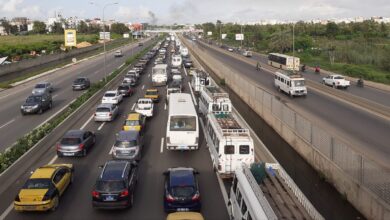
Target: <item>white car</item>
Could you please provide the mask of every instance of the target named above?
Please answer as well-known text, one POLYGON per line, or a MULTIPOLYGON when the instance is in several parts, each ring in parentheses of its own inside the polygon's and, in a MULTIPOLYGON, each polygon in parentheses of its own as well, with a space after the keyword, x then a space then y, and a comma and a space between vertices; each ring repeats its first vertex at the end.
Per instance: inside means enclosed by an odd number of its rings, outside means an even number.
POLYGON ((120 92, 116 90, 112 90, 110 91, 106 91, 102 99, 102 104, 106 103, 109 104, 118 104, 122 101, 123 97, 122 94, 118 93, 120 92))
POLYGON ((322 79, 322 83, 326 85, 331 86, 334 88, 345 88, 345 89, 349 87, 350 85, 350 81, 346 80, 345 80, 344 76, 340 75, 333 74, 335 75, 330 75, 322 79))
POLYGON ((139 98, 137 102, 135 108, 135 112, 139 113, 147 117, 151 117, 153 116, 153 112, 154 106, 152 99, 148 98, 139 98))

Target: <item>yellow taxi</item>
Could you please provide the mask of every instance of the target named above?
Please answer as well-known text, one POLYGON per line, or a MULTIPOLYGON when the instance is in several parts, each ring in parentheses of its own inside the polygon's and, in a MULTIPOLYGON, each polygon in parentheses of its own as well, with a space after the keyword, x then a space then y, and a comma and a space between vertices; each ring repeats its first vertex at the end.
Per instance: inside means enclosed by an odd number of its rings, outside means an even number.
POLYGON ((157 89, 147 89, 145 94, 144 97, 145 98, 149 98, 153 100, 153 102, 159 102, 159 94, 157 89))
POLYGON ((130 113, 124 123, 123 128, 124 131, 128 131, 133 130, 137 131, 142 132, 145 126, 145 116, 139 113, 130 113))
POLYGON ((14 209, 17 211, 45 211, 50 210, 55 211, 59 204, 59 197, 64 193, 68 186, 72 183, 73 179, 73 175, 74 169, 72 164, 53 164, 43 166, 35 170, 19 192, 14 201, 14 209))
POLYGON ((203 216, 200 213, 196 212, 176 212, 168 215, 166 220, 204 220, 203 216))

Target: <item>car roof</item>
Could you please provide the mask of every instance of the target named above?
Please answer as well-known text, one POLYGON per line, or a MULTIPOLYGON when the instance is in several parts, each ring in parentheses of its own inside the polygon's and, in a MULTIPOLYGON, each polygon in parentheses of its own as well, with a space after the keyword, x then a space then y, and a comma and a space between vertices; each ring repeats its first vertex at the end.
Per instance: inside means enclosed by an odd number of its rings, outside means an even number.
POLYGON ((70 130, 63 136, 66 137, 79 137, 83 136, 84 132, 83 130, 70 130))
POLYGON ((195 180, 194 169, 190 168, 185 168, 179 167, 181 168, 173 168, 169 169, 170 175, 170 185, 173 186, 190 186, 194 185, 195 180))
POLYGON ((110 93, 115 93, 116 95, 117 91, 118 90, 109 90, 105 92, 105 94, 110 93))
POLYGON ((41 167, 37 169, 36 169, 32 175, 31 175, 30 179, 45 178, 51 178, 54 173, 58 168, 54 167, 41 167))
POLYGON ((98 105, 97 108, 110 108, 115 104, 107 103, 102 103, 98 105))
POLYGON ((129 163, 128 161, 120 160, 109 160, 111 161, 107 161, 100 176, 100 179, 103 180, 122 180, 123 178, 124 172, 129 163))
POLYGON ((144 102, 153 102, 152 99, 148 98, 139 98, 137 101, 137 103, 141 101, 144 102))
POLYGON ((127 120, 139 120, 141 115, 142 114, 136 113, 131 113, 129 114, 128 115, 127 120))
POLYGON ((148 89, 145 91, 159 91, 156 89, 148 89))
POLYGON ((184 220, 182 219, 189 220, 204 220, 203 215, 197 212, 174 212, 176 213, 171 213, 167 216, 167 220, 184 220))

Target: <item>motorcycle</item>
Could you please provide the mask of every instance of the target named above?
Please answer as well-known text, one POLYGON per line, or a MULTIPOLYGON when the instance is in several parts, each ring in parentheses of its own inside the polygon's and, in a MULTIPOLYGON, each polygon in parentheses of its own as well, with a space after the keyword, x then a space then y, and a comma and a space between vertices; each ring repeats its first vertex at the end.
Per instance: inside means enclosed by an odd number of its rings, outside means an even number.
POLYGON ((362 78, 359 78, 357 81, 357 86, 360 87, 364 87, 364 82, 362 78))
POLYGON ((320 73, 320 69, 317 65, 317 67, 315 67, 315 73, 320 73))
POLYGON ((301 68, 301 71, 304 72, 305 72, 306 68, 306 66, 304 64, 301 68))

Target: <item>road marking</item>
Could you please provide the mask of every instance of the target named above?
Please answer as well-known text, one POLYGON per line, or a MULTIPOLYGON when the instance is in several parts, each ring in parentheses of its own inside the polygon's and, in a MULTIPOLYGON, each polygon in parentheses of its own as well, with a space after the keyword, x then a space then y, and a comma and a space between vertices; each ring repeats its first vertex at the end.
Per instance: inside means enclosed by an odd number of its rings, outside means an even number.
POLYGON ((148 74, 148 78, 150 78, 150 74, 148 74))
POLYGON ((94 115, 93 113, 90 118, 81 126, 80 130, 83 130, 92 119, 93 119, 94 115))
POLYGON ((6 219, 4 218, 10 213, 13 208, 13 203, 11 203, 9 207, 4 211, 0 217, 0 220, 6 219))
POLYGON ((164 139, 164 137, 162 137, 161 140, 160 153, 163 153, 164 139))
POLYGON ((98 128, 97 130, 100 131, 105 124, 105 122, 103 122, 98 128))
POLYGON ((113 154, 113 150, 114 146, 112 146, 110 150, 109 155, 112 155, 113 154))
POLYGON ((183 63, 183 67, 185 75, 188 76, 187 73, 186 68, 185 68, 183 63))
POLYGON ((58 157, 56 154, 50 161, 48 164, 50 165, 54 163, 58 158, 58 157))
POLYGON ((143 85, 142 88, 143 91, 145 86, 145 85, 143 85))
POLYGON ((136 104, 137 103, 134 103, 131 109, 133 112, 136 104))
POLYGON ((164 106, 164 110, 168 109, 167 108, 167 104, 165 102, 164 106))
POLYGON ((124 62, 123 64, 122 64, 117 68, 122 68, 125 64, 124 62))
POLYGON ((193 101, 196 106, 197 104, 197 102, 194 95, 190 82, 188 82, 188 83, 190 90, 193 101))
POLYGON ((56 98, 59 94, 55 94, 57 95, 52 96, 52 98, 56 98))
POLYGON ((14 119, 11 120, 1 126, 0 125, 0 129, 10 124, 16 120, 14 119))

